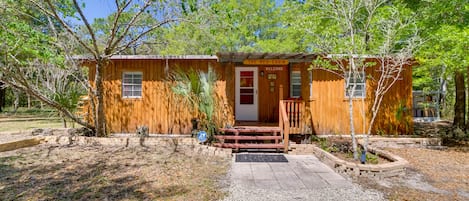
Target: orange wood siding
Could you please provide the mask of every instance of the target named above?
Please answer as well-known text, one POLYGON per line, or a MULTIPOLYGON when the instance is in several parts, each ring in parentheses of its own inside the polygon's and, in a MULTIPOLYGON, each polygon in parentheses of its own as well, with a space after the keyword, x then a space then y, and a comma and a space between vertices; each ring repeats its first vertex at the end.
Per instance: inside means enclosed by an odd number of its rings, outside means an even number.
POLYGON ((282 70, 274 70, 276 71, 269 70, 269 66, 262 66, 258 67, 259 77, 258 96, 259 94, 259 121, 264 122, 278 122, 279 108, 279 86, 282 85, 284 90, 283 94, 288 96, 289 71, 288 66, 276 66, 275 69, 282 68, 282 70), (268 79, 270 74, 271 76, 275 75, 277 79, 268 79), (262 70, 264 72, 264 76, 259 75, 262 70), (273 91, 271 91, 271 84, 273 84, 273 91))
MULTIPOLYGON (((133 133, 138 126, 147 125, 152 133, 176 133, 189 134, 192 128, 191 119, 199 115, 197 109, 190 108, 180 96, 174 94, 171 89, 172 82, 165 80, 169 73, 177 67, 200 69, 206 71, 210 65, 217 73, 218 77, 216 84, 214 96, 217 101, 214 121, 219 125, 234 125, 235 97, 235 67, 242 66, 238 63, 219 63, 215 60, 203 59, 199 60, 191 59, 153 59, 149 60, 139 59, 124 59, 120 60, 112 60, 104 72, 105 104, 106 121, 111 132, 118 133, 133 133), (142 98, 122 98, 122 72, 137 72, 142 72, 143 76, 142 87, 142 98)), ((312 94, 310 94, 309 63, 297 63, 284 66, 285 70, 279 71, 268 71, 265 66, 258 67, 259 83, 258 89, 259 101, 259 121, 266 122, 278 122, 279 85, 283 85, 283 100, 290 97, 289 69, 301 70, 302 98, 306 103, 301 117, 306 128, 302 133, 329 134, 349 134, 349 123, 348 102, 345 96, 343 79, 335 74, 322 70, 312 70, 312 94), (269 80, 267 75, 276 73, 277 80, 269 80), (270 81, 274 81, 275 88, 273 92, 270 91, 270 81), (264 76, 260 76, 260 71, 264 71, 264 76)), ((412 73, 409 66, 402 74, 402 80, 398 81, 385 97, 375 124, 373 133, 400 134, 412 134, 412 73)), ((366 89, 366 99, 354 99, 354 109, 356 133, 361 134, 365 132, 362 118, 370 118, 369 114, 365 115, 361 112, 362 108, 368 109, 373 89, 373 82, 368 78, 366 89)), ((90 63, 85 63, 89 68, 89 75, 92 83, 94 77, 94 66, 90 63)), ((370 69, 367 73, 375 72, 370 69)))
MULTIPOLYGON (((306 110, 309 110, 310 114, 304 118, 305 124, 311 126, 313 133, 320 134, 346 134, 350 133, 350 127, 348 99, 345 96, 345 86, 344 79, 330 72, 322 70, 314 69, 312 72, 313 82, 311 99, 306 98, 307 105, 306 110)), ((412 76, 411 67, 407 67, 402 74, 402 80, 397 81, 389 92, 385 96, 381 105, 372 133, 375 134, 411 134, 413 131, 413 127, 411 110, 412 106, 412 76)), ((364 134, 368 127, 367 123, 371 116, 369 109, 373 94, 375 81, 367 78, 366 85, 366 98, 362 99, 358 98, 353 100, 354 108, 354 124, 357 134, 364 134), (363 118, 367 118, 367 122, 364 124, 363 118), (366 112, 364 115, 363 108, 366 112)), ((309 83, 306 80, 302 82, 302 93, 304 97, 308 97, 310 93, 309 83)), ((369 68, 366 73, 376 78, 377 74, 372 68, 369 68)), ((304 65, 303 68, 307 69, 310 65, 304 65)))
MULTIPOLYGON (((210 65, 216 72, 218 76, 214 92, 214 96, 218 105, 215 110, 215 117, 214 121, 223 125, 227 122, 233 122, 233 113, 229 106, 226 93, 226 87, 225 72, 215 60, 197 60, 157 59, 148 60, 138 59, 129 59, 127 60, 112 60, 108 67, 106 67, 104 75, 105 101, 105 109, 107 125, 111 132, 116 133, 133 133, 138 126, 148 126, 151 133, 164 133, 186 134, 190 133, 192 128, 191 119, 200 115, 197 109, 191 108, 187 102, 180 96, 173 93, 171 87, 173 82, 166 80, 169 72, 177 68, 193 68, 202 70, 206 72, 210 65), (122 98, 122 76, 124 72, 142 72, 143 76, 142 85, 142 98, 122 98)), ((94 68, 91 64, 90 67, 90 79, 94 76, 94 68)))

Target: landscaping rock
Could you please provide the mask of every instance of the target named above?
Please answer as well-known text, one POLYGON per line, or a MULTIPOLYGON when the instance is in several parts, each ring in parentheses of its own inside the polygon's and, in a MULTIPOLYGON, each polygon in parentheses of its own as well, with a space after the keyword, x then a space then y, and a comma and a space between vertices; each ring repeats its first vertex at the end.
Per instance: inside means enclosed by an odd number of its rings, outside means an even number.
POLYGON ((53 133, 52 129, 48 128, 35 128, 37 129, 33 129, 31 133, 34 136, 39 135, 48 136, 53 135, 53 133))

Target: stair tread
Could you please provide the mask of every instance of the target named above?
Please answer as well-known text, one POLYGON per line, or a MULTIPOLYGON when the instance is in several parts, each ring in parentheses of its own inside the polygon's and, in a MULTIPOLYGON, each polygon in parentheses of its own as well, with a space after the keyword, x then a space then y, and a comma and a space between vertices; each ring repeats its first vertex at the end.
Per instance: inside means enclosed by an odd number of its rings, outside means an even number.
POLYGON ((264 136, 253 136, 245 135, 241 136, 231 135, 215 135, 215 138, 218 139, 225 139, 242 140, 277 140, 275 139, 279 140, 283 139, 283 137, 279 135, 275 136, 276 135, 264 136))
POLYGON ((235 127, 233 128, 221 128, 218 130, 222 131, 227 132, 248 133, 260 133, 277 132, 281 132, 281 129, 278 127, 235 127))
POLYGON ((218 147, 229 148, 247 148, 252 149, 257 148, 261 149, 270 148, 276 148, 281 149, 279 148, 284 148, 284 145, 282 144, 274 144, 270 143, 260 144, 243 144, 225 143, 214 143, 214 146, 218 147))

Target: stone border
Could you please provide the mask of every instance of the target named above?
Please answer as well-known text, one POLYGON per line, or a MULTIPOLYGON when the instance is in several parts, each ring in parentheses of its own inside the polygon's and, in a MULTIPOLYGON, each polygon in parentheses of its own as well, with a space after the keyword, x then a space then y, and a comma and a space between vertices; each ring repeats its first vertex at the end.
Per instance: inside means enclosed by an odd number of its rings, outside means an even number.
MULTIPOLYGON (((442 143, 441 139, 439 138, 397 138, 375 137, 370 137, 369 140, 369 146, 372 146, 376 148, 426 148, 441 147, 442 143)), ((359 143, 364 144, 364 139, 358 139, 359 143)))
POLYGON ((155 147, 164 147, 169 149, 173 148, 174 149, 183 150, 185 154, 192 156, 199 155, 204 155, 209 157, 213 156, 225 158, 231 158, 233 150, 214 147, 200 144, 195 138, 181 137, 173 137, 169 138, 153 137, 142 138, 134 137, 109 137, 107 138, 78 136, 62 135, 56 136, 43 136, 45 143, 59 145, 72 145, 72 144, 88 146, 105 146, 128 147, 136 147, 140 146, 155 147))
POLYGON ((312 145, 313 147, 312 149, 314 153, 319 159, 321 161, 339 173, 348 175, 354 177, 372 177, 383 178, 397 176, 404 176, 406 167, 410 164, 406 160, 400 157, 383 150, 373 148, 369 146, 368 151, 391 160, 393 162, 382 164, 373 165, 367 164, 358 164, 350 162, 340 159, 316 146, 312 145))

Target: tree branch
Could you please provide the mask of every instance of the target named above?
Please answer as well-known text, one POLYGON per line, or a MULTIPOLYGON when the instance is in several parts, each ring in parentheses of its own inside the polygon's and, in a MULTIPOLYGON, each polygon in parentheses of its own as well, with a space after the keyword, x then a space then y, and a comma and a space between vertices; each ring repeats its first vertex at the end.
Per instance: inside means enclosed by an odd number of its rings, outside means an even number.
POLYGON ((78 41, 79 45, 80 44, 91 53, 95 59, 97 59, 99 55, 83 41, 80 38, 72 29, 58 14, 56 10, 55 5, 54 7, 50 1, 51 0, 46 0, 46 2, 49 6, 51 10, 51 12, 46 9, 40 5, 40 4, 33 0, 30 0, 30 2, 37 6, 41 11, 47 15, 53 16, 56 20, 58 20, 61 25, 66 29, 68 33, 72 35, 73 38, 78 41))
MULTIPOLYGON (((82 10, 78 4, 79 3, 75 0, 73 0, 73 3, 79 14, 81 19, 82 19, 91 37, 93 46, 95 51, 97 55, 100 55, 100 52, 97 43, 96 37, 94 31, 90 25, 87 19, 84 15, 82 10)), ((46 0, 49 2, 50 2, 50 0, 46 0)), ((49 4, 50 6, 50 3, 49 4)))

